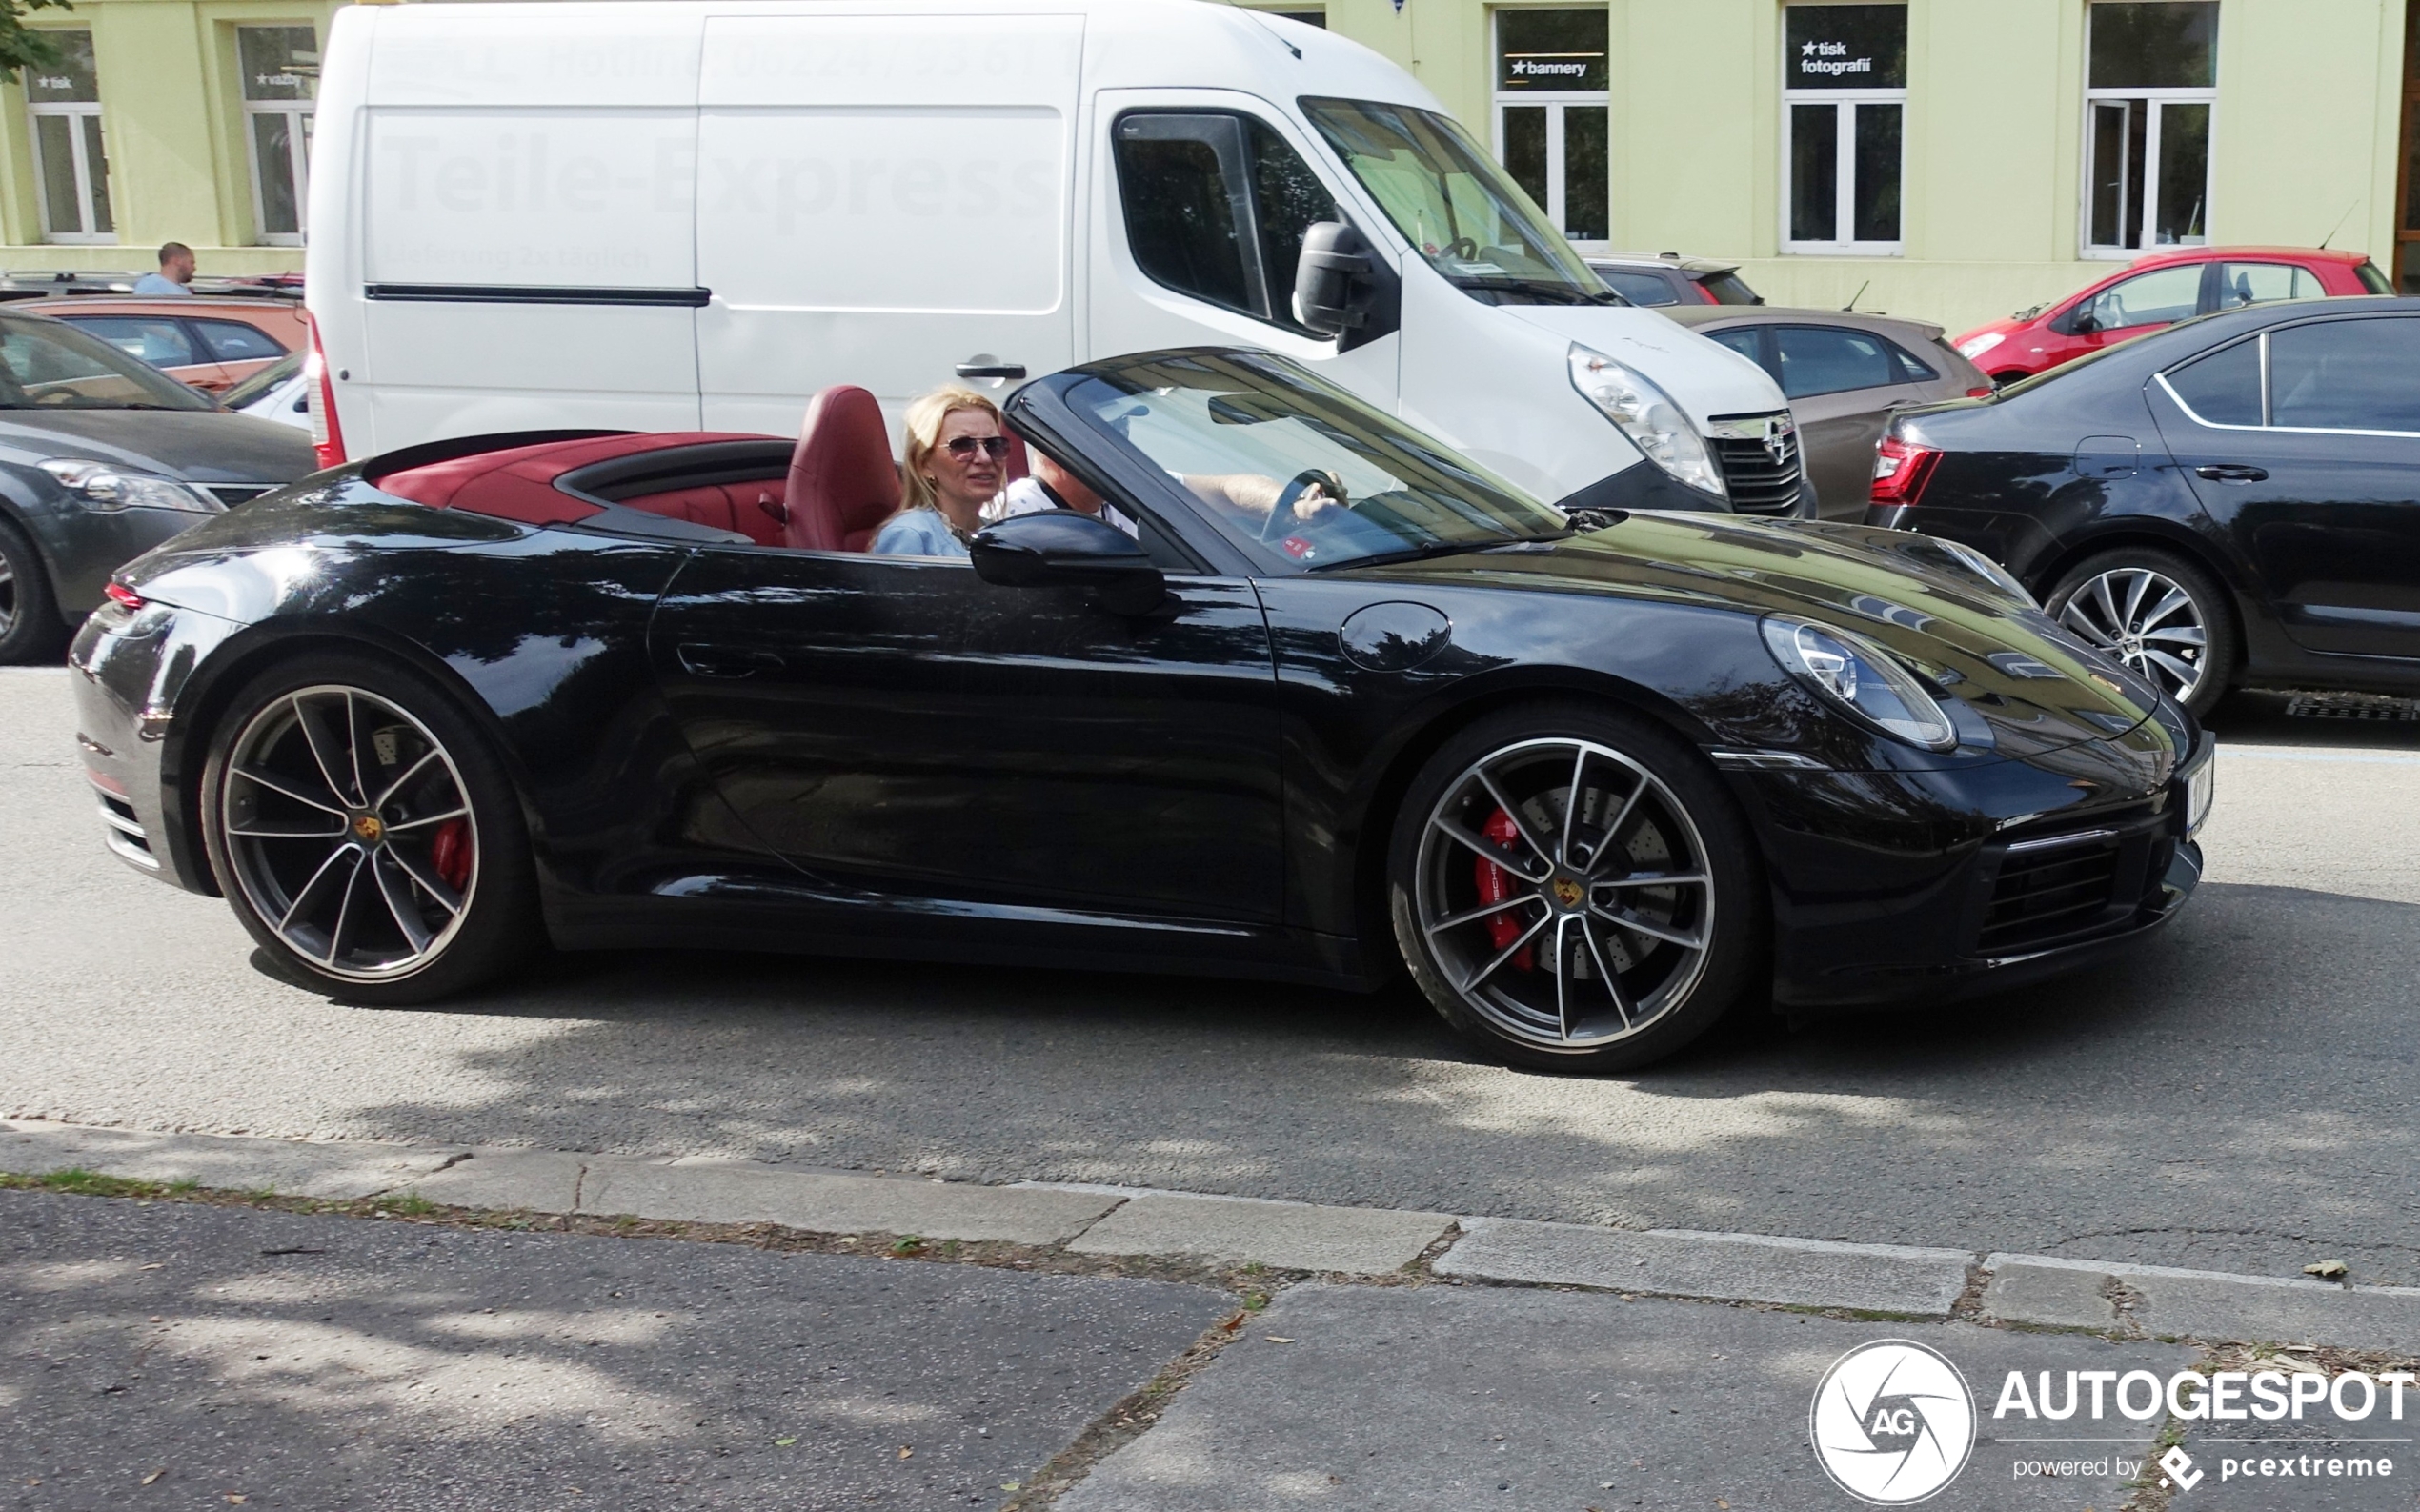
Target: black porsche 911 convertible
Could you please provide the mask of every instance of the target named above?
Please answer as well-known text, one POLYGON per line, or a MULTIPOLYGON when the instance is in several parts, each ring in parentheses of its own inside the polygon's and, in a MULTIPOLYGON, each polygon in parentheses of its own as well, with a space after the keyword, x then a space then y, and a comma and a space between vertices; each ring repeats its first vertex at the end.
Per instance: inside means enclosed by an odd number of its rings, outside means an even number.
POLYGON ((1446 1019, 1497 1057, 1603 1071, 1666 1057, 1744 998, 1799 1011, 1948 998, 2084 962, 2165 920, 2195 886, 2211 745, 2178 705, 2045 618, 1998 567, 1965 547, 1903 533, 1702 514, 1556 511, 1280 357, 1198 349, 1101 361, 1026 384, 1005 406, 1010 429, 1127 516, 1045 510, 984 526, 963 558, 866 554, 899 488, 878 409, 861 389, 818 394, 799 437, 554 432, 436 442, 319 474, 192 530, 124 569, 74 646, 82 750, 117 855, 189 890, 224 895, 280 971, 346 1001, 409 1003, 462 992, 534 947, 694 946, 1228 974, 1370 988, 1405 969, 1446 1019), (1269 478, 1283 495, 1255 517, 1194 486, 1205 475, 1269 478))

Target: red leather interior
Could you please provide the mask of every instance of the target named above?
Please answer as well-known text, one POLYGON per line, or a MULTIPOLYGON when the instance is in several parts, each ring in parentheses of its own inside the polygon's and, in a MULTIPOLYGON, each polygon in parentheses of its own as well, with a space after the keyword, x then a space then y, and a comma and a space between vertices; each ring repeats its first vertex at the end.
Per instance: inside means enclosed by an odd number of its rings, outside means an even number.
MULTIPOLYGON (((458 457, 368 477, 382 492, 434 508, 451 508, 528 524, 570 523, 599 513, 597 506, 557 489, 554 480, 572 469, 634 454, 721 441, 758 440, 764 437, 731 433, 635 433, 570 441, 553 441, 458 457)), ((781 524, 756 502, 760 492, 779 503, 780 486, 771 479, 764 483, 675 491, 647 499, 625 499, 627 505, 742 533, 767 545, 781 544, 781 524)))
POLYGON ((1028 454, 1024 442, 1012 432, 1003 431, 1010 446, 1005 462, 1004 481, 1014 481, 1028 476, 1030 472, 1028 454))
POLYGON ((703 485, 620 499, 623 506, 746 535, 758 545, 773 547, 784 545, 785 518, 781 509, 785 485, 781 477, 758 481, 719 485, 703 485))
POLYGON ((803 550, 864 552, 880 524, 898 509, 901 499, 899 477, 878 404, 869 391, 855 386, 837 386, 819 392, 809 405, 793 459, 785 494, 790 518, 782 544, 803 550))

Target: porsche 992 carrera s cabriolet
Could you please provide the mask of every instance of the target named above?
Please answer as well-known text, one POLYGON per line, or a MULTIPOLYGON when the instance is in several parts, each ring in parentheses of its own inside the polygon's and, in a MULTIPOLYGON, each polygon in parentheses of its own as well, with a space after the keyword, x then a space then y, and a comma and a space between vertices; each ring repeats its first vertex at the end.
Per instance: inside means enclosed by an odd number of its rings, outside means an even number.
POLYGON ((736 948, 1264 977, 1369 989, 1405 970, 1446 1020, 1498 1058, 1605 1071, 1666 1057, 1745 999, 1798 1012, 1954 998, 2088 961, 2166 920, 2196 884, 2211 744, 2177 704, 2048 620, 1999 567, 1956 543, 1868 528, 1673 513, 1559 512, 1281 357, 1199 349, 1103 360, 1026 384, 1004 407, 1017 446, 1042 452, 1126 517, 1050 510, 985 525, 960 558, 866 554, 900 494, 879 410, 862 389, 817 394, 799 436, 527 433, 427 444, 319 474, 204 524, 123 569, 75 643, 81 749, 116 854, 181 888, 225 896, 278 971, 342 1000, 404 1004, 464 992, 535 946, 736 948), (1187 480, 1250 474, 1282 491, 1259 515, 1226 506, 1187 480))

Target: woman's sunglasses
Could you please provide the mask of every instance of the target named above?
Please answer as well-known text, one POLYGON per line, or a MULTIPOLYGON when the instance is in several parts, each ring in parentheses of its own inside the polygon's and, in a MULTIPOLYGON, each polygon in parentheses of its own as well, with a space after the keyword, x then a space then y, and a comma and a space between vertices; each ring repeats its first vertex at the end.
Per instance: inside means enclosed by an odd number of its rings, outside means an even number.
POLYGON ((953 459, 962 462, 971 460, 978 451, 996 461, 1005 458, 1009 451, 1009 440, 1003 436, 979 437, 958 436, 946 442, 943 449, 953 459))

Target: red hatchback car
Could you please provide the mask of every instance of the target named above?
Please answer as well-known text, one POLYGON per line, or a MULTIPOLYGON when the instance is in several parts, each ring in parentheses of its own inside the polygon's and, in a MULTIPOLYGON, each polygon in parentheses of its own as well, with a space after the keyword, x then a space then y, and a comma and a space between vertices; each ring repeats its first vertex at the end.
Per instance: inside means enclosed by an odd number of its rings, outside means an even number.
POLYGON ((2393 286, 2365 254, 2353 252, 2273 247, 2191 247, 2149 254, 2065 298, 1977 328, 1955 340, 1955 348, 1999 383, 2026 377, 2195 315, 2264 302, 2294 298, 2391 294, 2393 286))

